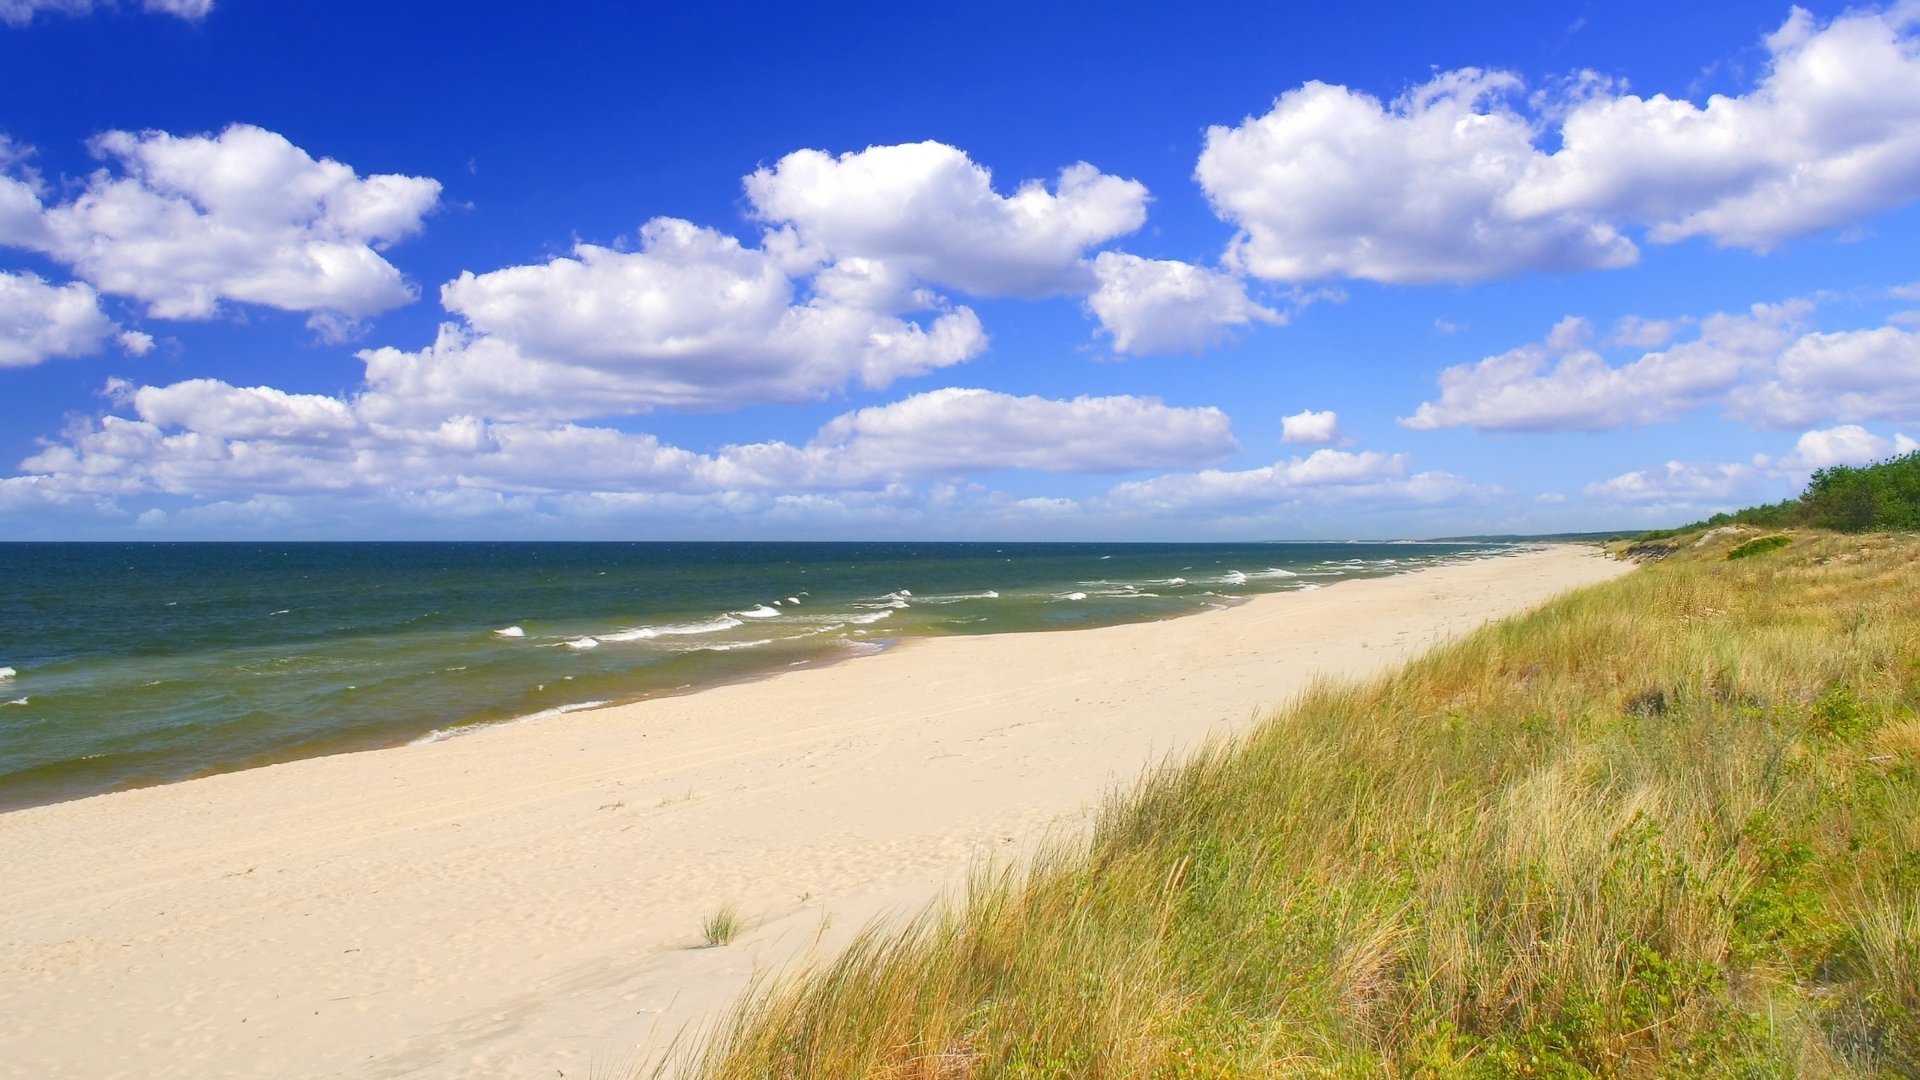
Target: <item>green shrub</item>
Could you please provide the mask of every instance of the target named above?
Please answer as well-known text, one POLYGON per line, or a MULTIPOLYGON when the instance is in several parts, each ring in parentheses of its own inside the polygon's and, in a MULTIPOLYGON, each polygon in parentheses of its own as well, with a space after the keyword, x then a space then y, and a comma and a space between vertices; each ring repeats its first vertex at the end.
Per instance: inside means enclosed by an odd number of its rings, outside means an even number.
POLYGON ((1728 552, 1727 559, 1734 560, 1759 555, 1788 546, 1791 542, 1791 538, 1783 534, 1773 534, 1752 539, 1739 544, 1728 552))

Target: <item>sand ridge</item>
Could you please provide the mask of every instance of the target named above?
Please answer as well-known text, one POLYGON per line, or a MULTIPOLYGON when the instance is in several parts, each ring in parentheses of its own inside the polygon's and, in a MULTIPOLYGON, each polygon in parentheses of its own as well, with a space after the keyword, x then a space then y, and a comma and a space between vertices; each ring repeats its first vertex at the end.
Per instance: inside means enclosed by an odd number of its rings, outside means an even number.
POLYGON ((871 917, 915 912, 984 859, 1015 857, 1051 830, 1072 829, 1113 789, 1165 755, 1244 728, 1319 675, 1360 676, 1384 669, 1447 637, 1628 569, 1588 548, 1562 547, 1259 598, 1234 608, 1162 622, 1087 630, 910 641, 877 655, 694 693, 493 728, 444 742, 326 757, 1 815, 0 1077, 608 1076, 653 1057, 674 1033, 719 1013, 753 977, 844 941, 871 917), (701 949, 700 919, 723 903, 737 904, 750 929, 727 948, 701 949))

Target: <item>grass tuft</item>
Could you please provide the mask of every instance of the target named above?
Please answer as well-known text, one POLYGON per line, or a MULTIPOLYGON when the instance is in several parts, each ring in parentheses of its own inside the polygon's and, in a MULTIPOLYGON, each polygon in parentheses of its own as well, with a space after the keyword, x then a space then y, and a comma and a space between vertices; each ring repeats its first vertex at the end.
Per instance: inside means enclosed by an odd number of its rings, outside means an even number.
POLYGON ((893 932, 870 932, 831 964, 763 987, 685 1067, 696 1077, 863 1077, 932 1080, 1062 1077, 1890 1077, 1920 1074, 1920 539, 1805 534, 1775 559, 1726 561, 1720 547, 1693 548, 1458 640, 1368 685, 1319 684, 1243 739, 1149 773, 1131 794, 1106 808, 1089 840, 1046 852, 1022 873, 980 874, 963 903, 893 932))
POLYGON ((745 928, 736 906, 726 903, 703 918, 702 925, 702 933, 706 947, 720 947, 730 944, 745 928))

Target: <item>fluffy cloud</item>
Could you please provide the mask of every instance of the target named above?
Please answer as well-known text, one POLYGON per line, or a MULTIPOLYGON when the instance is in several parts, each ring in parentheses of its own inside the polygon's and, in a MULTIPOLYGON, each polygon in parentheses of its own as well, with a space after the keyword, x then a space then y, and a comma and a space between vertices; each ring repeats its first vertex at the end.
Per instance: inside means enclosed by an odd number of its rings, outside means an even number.
POLYGON ((664 217, 642 227, 640 251, 624 252, 582 244, 570 258, 460 277, 442 288, 442 303, 465 323, 444 325, 434 345, 415 352, 384 348, 362 351, 370 392, 363 403, 372 414, 393 422, 464 413, 507 419, 572 419, 661 408, 721 408, 759 402, 817 399, 854 381, 875 388, 967 360, 986 347, 979 320, 967 307, 943 312, 924 325, 821 294, 801 301, 778 250, 747 248, 728 235, 664 217))
POLYGON ((1276 505, 1309 501, 1384 502, 1399 504, 1431 504, 1471 496, 1479 489, 1451 473, 1430 472, 1408 475, 1408 455, 1320 449, 1303 458, 1298 457, 1248 470, 1208 470, 1186 474, 1173 474, 1119 484, 1110 491, 1107 501, 1116 507, 1153 513, 1217 509, 1245 513, 1276 505))
POLYGON ((917 395, 896 403, 845 414, 826 424, 808 448, 809 454, 838 457, 878 475, 943 475, 1015 468, 1071 473, 1113 473, 1153 467, 1190 467, 1222 460, 1236 449, 1228 416, 1216 408, 1172 408, 1155 399, 1129 396, 1083 397, 1064 401, 1031 396, 1019 397, 978 389, 950 388, 917 395))
MULTIPOLYGON (((16 26, 26 25, 38 13, 78 15, 89 13, 97 8, 115 6, 115 0, 0 0, 0 23, 16 26)), ((197 20, 205 18, 213 8, 213 0, 142 0, 141 6, 143 10, 174 15, 184 19, 197 20)))
POLYGON ((1730 395, 1729 413, 1768 428, 1786 428, 1836 420, 1877 420, 1910 421, 1920 418, 1920 333, 1888 327, 1839 332, 1806 334, 1782 351, 1767 377, 1730 395))
POLYGON ((708 456, 664 444, 653 436, 585 425, 493 421, 467 415, 411 426, 384 423, 355 401, 198 379, 165 386, 109 385, 109 394, 130 408, 134 416, 109 415, 80 427, 27 460, 16 487, 31 494, 114 497, 160 494, 209 499, 335 495, 420 498, 457 491, 547 495, 564 492, 641 493, 713 496, 886 489, 904 481, 1018 469, 1065 473, 1116 473, 1155 467, 1190 467, 1222 459, 1236 449, 1227 417, 1217 409, 1170 407, 1156 400, 1121 396, 1056 400, 950 388, 839 416, 801 447, 779 442, 726 447, 708 456))
POLYGON ((1911 200, 1920 186, 1920 7, 1904 3, 1885 12, 1848 12, 1822 26, 1800 8, 1765 43, 1770 58, 1759 84, 1745 96, 1712 96, 1703 108, 1683 99, 1627 95, 1598 77, 1582 77, 1572 98, 1525 105, 1516 76, 1470 69, 1445 73, 1389 104, 1342 86, 1313 82, 1281 96, 1269 112, 1233 127, 1211 127, 1195 174, 1219 215, 1240 229, 1228 261, 1264 278, 1294 281, 1343 276, 1390 282, 1478 281, 1530 270, 1606 269, 1630 265, 1639 254, 1622 229, 1641 226, 1656 244, 1702 235, 1719 244, 1766 250, 1792 237, 1847 224, 1911 200))
MULTIPOLYGON (((0 368, 32 366, 50 358, 85 356, 99 351, 120 329, 99 307, 97 294, 83 282, 54 287, 34 274, 17 274, 0 271, 0 368)), ((146 351, 139 346, 139 338, 130 336, 127 343, 135 351, 146 351)))
POLYGON ((1210 127, 1195 175, 1219 215, 1242 230, 1229 248, 1228 263, 1263 278, 1294 281, 1346 276, 1392 282, 1474 281, 1534 269, 1552 270, 1627 266, 1637 259, 1635 247, 1611 226, 1578 209, 1520 215, 1507 208, 1506 195, 1523 180, 1535 155, 1532 124, 1502 104, 1520 85, 1513 76, 1470 70, 1448 73, 1388 105, 1348 88, 1313 82, 1281 96, 1268 113, 1233 127, 1210 127))
POLYGON ((1316 412, 1309 409, 1283 418, 1281 442, 1290 444, 1323 445, 1336 443, 1342 440, 1337 414, 1331 410, 1316 412))
POLYGON ((141 299, 156 318, 192 319, 212 317, 225 300, 312 313, 322 329, 409 303, 415 291, 378 251, 419 231, 438 199, 441 185, 431 179, 388 174, 362 177, 346 164, 312 157, 275 132, 237 124, 216 136, 176 136, 162 132, 110 132, 92 141, 93 152, 119 167, 99 169, 71 202, 42 207, 33 178, 0 177, 0 243, 39 251, 67 265, 101 291, 141 299))
POLYGON ((955 288, 977 295, 1039 296, 1083 290, 1089 275, 1082 261, 1087 249, 1138 229, 1145 222, 1146 188, 1137 182, 1108 175, 1083 162, 1062 170, 1052 192, 1039 180, 1024 182, 1010 197, 995 193, 990 172, 957 148, 932 141, 872 148, 835 157, 817 150, 798 150, 745 178, 745 191, 757 218, 791 230, 798 243, 828 260, 858 259, 881 263, 935 286, 955 288))
POLYGON ((1767 369, 1796 339, 1813 305, 1796 301, 1778 305, 1755 305, 1745 314, 1717 314, 1699 321, 1697 337, 1614 368, 1593 348, 1591 328, 1579 318, 1565 319, 1543 340, 1473 363, 1449 367, 1440 373, 1441 398, 1422 404, 1400 424, 1420 431, 1462 426, 1495 431, 1599 431, 1669 420, 1705 403, 1723 398, 1743 381, 1767 369))
POLYGON ((1582 491, 1588 498, 1607 503, 1688 506, 1704 505, 1721 506, 1743 501, 1751 495, 1761 474, 1755 467, 1741 464, 1691 464, 1671 460, 1661 468, 1629 472, 1585 487, 1582 491))
POLYGON ((1920 8, 1904 3, 1884 12, 1851 12, 1818 27, 1811 13, 1796 7, 1783 27, 1764 40, 1771 60, 1756 90, 1746 96, 1710 96, 1705 108, 1664 96, 1598 96, 1574 108, 1561 127, 1561 150, 1536 162, 1532 175, 1511 194, 1515 211, 1528 214, 1591 210, 1646 224, 1655 243, 1705 235, 1720 244, 1767 250, 1787 238, 1848 223, 1911 199, 1920 179, 1920 43, 1914 35, 1920 8))
POLYGON ((1096 256, 1091 265, 1099 287, 1088 297, 1087 306, 1112 338, 1114 351, 1129 354, 1184 351, 1198 352, 1229 338, 1234 330, 1256 322, 1278 326, 1286 321, 1283 315, 1249 299, 1243 279, 1180 261, 1148 259, 1109 250, 1096 256))
POLYGON ((1783 468, 1794 470, 1814 470, 1836 465, 1864 465, 1920 449, 1920 443, 1902 433, 1896 433, 1891 440, 1879 436, 1858 425, 1842 425, 1836 427, 1805 432, 1797 440, 1792 454, 1778 464, 1783 468))

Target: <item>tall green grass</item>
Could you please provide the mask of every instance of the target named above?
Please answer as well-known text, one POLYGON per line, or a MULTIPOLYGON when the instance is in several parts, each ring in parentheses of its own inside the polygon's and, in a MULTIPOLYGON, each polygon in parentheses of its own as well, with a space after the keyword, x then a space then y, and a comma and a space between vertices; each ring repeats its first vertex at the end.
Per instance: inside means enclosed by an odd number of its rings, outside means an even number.
POLYGON ((981 874, 962 904, 893 932, 870 932, 835 962, 761 989, 684 1069, 711 1078, 1368 1077, 1884 1077, 1920 1075, 1920 546, 1913 538, 1804 535, 1769 558, 1727 561, 1724 545, 1692 551, 1473 634, 1369 685, 1319 685, 1240 742, 1155 771, 1107 810, 1090 840, 1057 848, 1026 871, 981 874))

